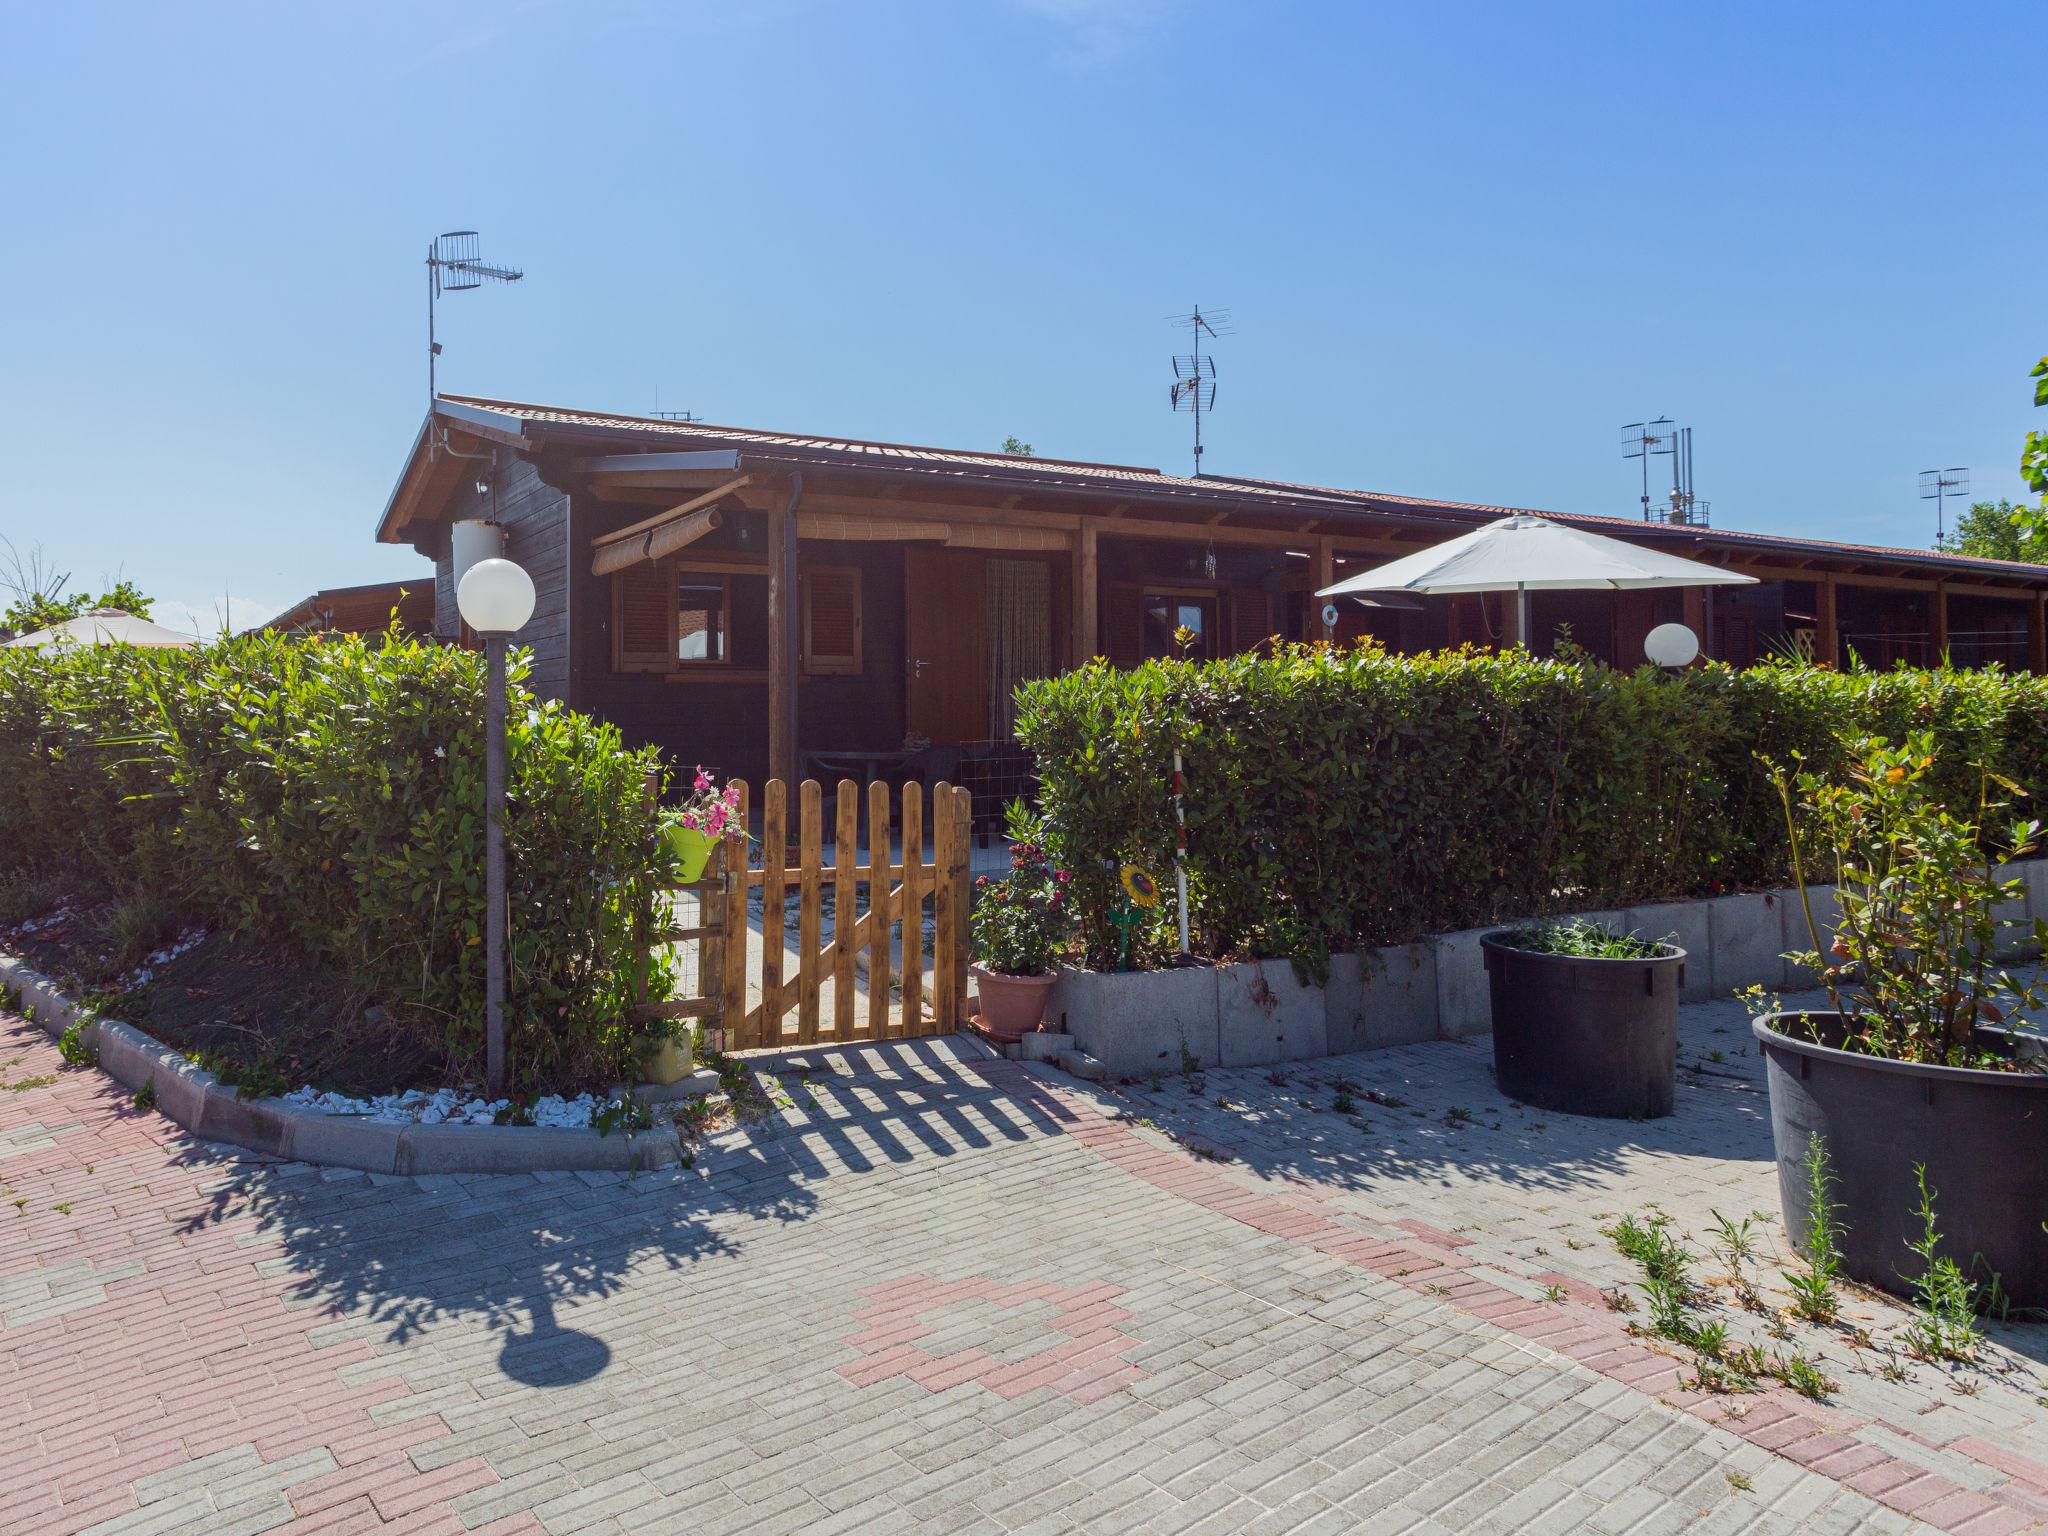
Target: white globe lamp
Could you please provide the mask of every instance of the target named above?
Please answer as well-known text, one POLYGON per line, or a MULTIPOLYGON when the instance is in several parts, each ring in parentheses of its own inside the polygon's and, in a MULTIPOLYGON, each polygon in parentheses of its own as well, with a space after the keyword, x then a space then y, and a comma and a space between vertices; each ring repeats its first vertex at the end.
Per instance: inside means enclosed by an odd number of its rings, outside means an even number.
POLYGON ((1664 623, 1653 628, 1644 639, 1644 648, 1647 660, 1661 667, 1676 669, 1688 666, 1700 655, 1699 639, 1690 628, 1680 623, 1664 623))
POLYGON ((510 635, 524 626, 532 616, 537 596, 531 577, 518 564, 503 558, 493 557, 478 561, 463 574, 456 593, 458 610, 464 622, 479 635, 510 635))
POLYGON ((483 639, 487 668, 485 701, 486 799, 486 1094, 495 1099, 502 1093, 505 1075, 504 1046, 506 883, 503 830, 507 777, 506 711, 507 707, 507 640, 532 617, 537 594, 530 576, 515 562, 495 557, 478 560, 460 578, 456 594, 458 610, 464 622, 483 639))

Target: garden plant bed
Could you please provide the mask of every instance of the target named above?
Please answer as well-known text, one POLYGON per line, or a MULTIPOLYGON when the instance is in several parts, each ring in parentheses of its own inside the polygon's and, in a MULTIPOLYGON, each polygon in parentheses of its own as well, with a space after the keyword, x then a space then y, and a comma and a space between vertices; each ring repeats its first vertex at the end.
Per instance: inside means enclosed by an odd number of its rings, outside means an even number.
POLYGON ((589 1128, 440 1123, 329 1114, 273 1096, 249 1097, 139 1028, 83 1008, 40 973, 12 955, 0 954, 0 989, 52 1037, 68 1037, 96 1057, 99 1069, 139 1095, 146 1093, 154 1108, 198 1137, 292 1160, 390 1174, 603 1170, 630 1171, 689 1163, 677 1126, 656 1122, 650 1129, 606 1135, 589 1128))

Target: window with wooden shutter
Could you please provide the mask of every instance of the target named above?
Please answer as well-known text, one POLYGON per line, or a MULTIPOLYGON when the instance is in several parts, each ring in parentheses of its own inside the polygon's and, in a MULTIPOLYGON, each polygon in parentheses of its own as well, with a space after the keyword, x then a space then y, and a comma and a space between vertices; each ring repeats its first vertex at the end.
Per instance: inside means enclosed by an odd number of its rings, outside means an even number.
POLYGON ((675 572, 669 561, 663 560, 636 563, 612 575, 613 613, 612 617, 613 669, 618 672, 663 672, 675 668, 677 656, 675 572))
POLYGON ((1259 651, 1275 632, 1270 594, 1257 589, 1235 589, 1230 596, 1231 627, 1229 650, 1233 655, 1259 651))
POLYGON ((862 670, 862 615, 860 569, 852 566, 810 566, 801 575, 803 630, 802 669, 808 675, 859 675, 862 670))

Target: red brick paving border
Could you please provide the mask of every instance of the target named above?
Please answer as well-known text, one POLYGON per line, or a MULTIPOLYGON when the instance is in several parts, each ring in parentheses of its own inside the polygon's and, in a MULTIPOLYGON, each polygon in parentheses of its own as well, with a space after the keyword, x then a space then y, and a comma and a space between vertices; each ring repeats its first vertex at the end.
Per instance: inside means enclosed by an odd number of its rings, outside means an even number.
POLYGON ((859 1351, 862 1358, 837 1368, 837 1373, 861 1387, 894 1377, 905 1377, 935 1393, 974 1380, 1006 1400, 1046 1387, 1081 1403, 1096 1401, 1145 1376, 1143 1370, 1120 1356, 1141 1342, 1120 1328, 1133 1314, 1112 1302, 1123 1290, 1101 1281, 1069 1290, 1045 1282, 1005 1283, 977 1275, 946 1283, 919 1272, 867 1289, 853 1316, 864 1325, 843 1342, 859 1351), (1011 1363, 975 1348, 935 1357, 914 1343, 934 1331, 924 1316, 958 1302, 976 1299, 1007 1307, 1042 1301, 1055 1309, 1047 1327, 1068 1337, 1066 1341, 1011 1363))
MULTIPOLYGON (((142 1266, 142 1273, 104 1282, 104 1299, 0 1332, 0 1529, 63 1536, 138 1508, 135 1481, 246 1444, 268 1465, 325 1446, 338 1469, 285 1491, 302 1530, 325 1532, 466 1532, 446 1501, 499 1479, 479 1458, 421 1473, 405 1453, 451 1431, 437 1413, 385 1428, 369 1417, 371 1407, 409 1395, 399 1380, 343 1387, 336 1371, 373 1357, 364 1343, 316 1347, 306 1335, 340 1315, 331 1306, 286 1305, 286 1293, 304 1277, 258 1270, 284 1254, 282 1240, 201 1188, 224 1177, 223 1166, 206 1156, 180 1165, 196 1145, 168 1120, 132 1109, 109 1078, 92 1071, 60 1070, 56 1051, 34 1025, 9 1019, 3 1049, 25 1055, 17 1076, 56 1074, 54 1083, 7 1095, 10 1126, 79 1124, 76 1129, 0 1161, 0 1278, 30 1275, 59 1265, 142 1266)), ((542 1530, 529 1514, 481 1528, 497 1536, 542 1530)))
MULTIPOLYGON (((1875 1421, 1815 1405, 1782 1386, 1739 1400, 1684 1389, 1679 1362, 1636 1339, 1585 1287, 1566 1284, 1566 1301, 1533 1301, 1483 1278, 1463 1274, 1472 1264, 1455 1251, 1470 1241, 1412 1219, 1393 1223, 1405 1236, 1385 1239, 1364 1234, 1281 1197, 1242 1187, 1181 1150, 1161 1149, 1075 1093, 1013 1062, 970 1063, 968 1069, 1032 1107, 1106 1161, 1161 1190, 1261 1231, 1339 1258, 1572 1358, 1589 1368, 1935 1527, 1966 1536, 1998 1536, 2048 1528, 2048 1468, 1966 1435, 1938 1448, 1967 1457, 2009 1478, 1987 1494, 1966 1490, 1941 1474, 1854 1438, 1853 1431, 1875 1421)), ((1537 1283, 1565 1283, 1560 1275, 1529 1276, 1537 1283)), ((1928 1443, 1905 1427, 1884 1425, 1899 1434, 1928 1443)))

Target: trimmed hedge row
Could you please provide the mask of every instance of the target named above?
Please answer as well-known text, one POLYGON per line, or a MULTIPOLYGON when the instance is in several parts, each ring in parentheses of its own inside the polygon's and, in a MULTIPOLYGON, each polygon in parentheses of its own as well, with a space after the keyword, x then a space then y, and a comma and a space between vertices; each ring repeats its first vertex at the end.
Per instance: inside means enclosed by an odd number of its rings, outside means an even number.
MULTIPOLYGON (((1699 667, 1677 675, 1466 649, 1404 658, 1373 648, 1296 647, 1209 663, 1158 660, 1124 672, 1099 664, 1022 686, 1017 734, 1036 756, 1049 847, 1074 872, 1090 963, 1107 963, 1116 949, 1117 863, 1137 861, 1167 881, 1173 865, 1172 751, 1184 752, 1191 927, 1198 954, 1290 957, 1320 975, 1330 953, 1513 918, 1786 883, 1790 876, 1781 812, 1756 755, 1834 772, 1846 764, 1860 737, 1934 731, 1944 778, 1974 805, 1973 763, 1987 762, 2034 794, 2048 781, 2048 679, 1986 671, 1837 672, 1801 666, 1699 667)), ((1164 903, 1151 940, 1170 944, 1164 903)))
MULTIPOLYGON (((390 635, 289 640, 265 633, 180 652, 92 646, 58 654, 0 648, 0 871, 41 870, 103 898, 164 897, 193 922, 240 935, 333 970, 413 1027, 433 1032, 451 1073, 480 1065, 483 1034, 483 657, 390 635)), ((653 751, 628 752, 615 729, 526 695, 515 657, 506 835, 509 878, 507 1057, 514 1078, 531 1087, 609 1081, 628 1060, 625 1016, 646 965, 635 938, 654 921, 661 864, 646 776, 659 767, 653 751)))

